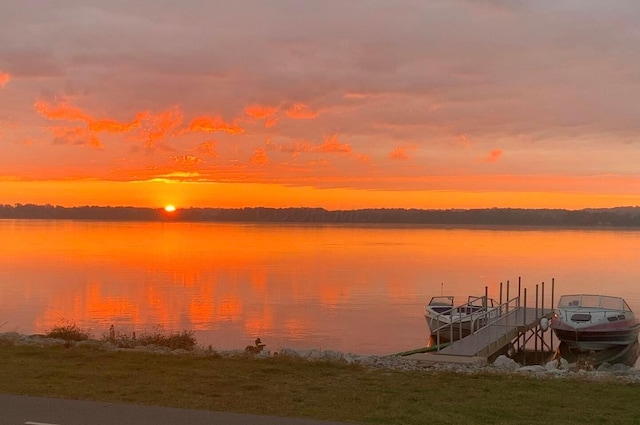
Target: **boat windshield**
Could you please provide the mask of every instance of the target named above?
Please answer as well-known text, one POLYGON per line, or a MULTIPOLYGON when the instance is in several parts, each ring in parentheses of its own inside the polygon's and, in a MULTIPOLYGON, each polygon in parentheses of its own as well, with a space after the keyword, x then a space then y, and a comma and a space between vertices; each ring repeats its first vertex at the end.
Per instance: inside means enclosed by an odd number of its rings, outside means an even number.
POLYGON ((437 297, 433 297, 429 303, 430 306, 448 306, 453 307, 454 298, 451 296, 441 296, 437 297))
POLYGON ((573 307, 578 308, 598 308, 614 310, 621 310, 630 311, 630 309, 626 302, 621 297, 616 297, 600 295, 592 295, 581 294, 577 295, 567 295, 561 296, 558 305, 559 308, 569 308, 573 307))

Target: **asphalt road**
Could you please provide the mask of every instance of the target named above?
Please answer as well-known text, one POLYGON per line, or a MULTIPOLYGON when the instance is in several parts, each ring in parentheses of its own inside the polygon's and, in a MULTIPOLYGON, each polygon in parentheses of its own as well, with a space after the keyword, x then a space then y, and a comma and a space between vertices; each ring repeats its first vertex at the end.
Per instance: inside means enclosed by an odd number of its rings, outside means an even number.
POLYGON ((346 425, 342 423, 304 419, 204 411, 158 407, 149 407, 135 405, 69 400, 0 394, 0 425, 137 425, 212 425, 321 425, 346 425))

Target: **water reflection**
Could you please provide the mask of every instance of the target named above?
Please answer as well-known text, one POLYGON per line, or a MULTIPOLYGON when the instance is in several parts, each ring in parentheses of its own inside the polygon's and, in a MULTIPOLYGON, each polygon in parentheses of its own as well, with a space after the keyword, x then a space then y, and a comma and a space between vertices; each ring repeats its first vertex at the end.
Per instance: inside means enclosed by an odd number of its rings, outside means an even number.
POLYGON ((124 223, 0 220, 0 289, 3 295, 0 304, 7 321, 2 331, 44 332, 65 318, 100 335, 110 327, 146 330, 161 324, 166 330, 195 330, 198 340, 217 349, 242 348, 260 336, 271 350, 284 346, 385 354, 425 346, 429 335, 422 316, 425 302, 442 291, 460 298, 489 289, 490 297, 498 293, 500 282, 523 276, 523 285, 530 287, 556 277, 556 293, 599 292, 605 281, 612 295, 623 295, 633 307, 640 305, 640 291, 635 284, 640 276, 638 233, 634 231, 448 229, 405 227, 376 227, 163 223, 124 223))
POLYGON ((560 343, 556 353, 556 355, 565 359, 570 363, 578 363, 583 369, 596 368, 604 363, 608 363, 612 365, 617 364, 621 364, 629 366, 637 366, 638 360, 640 356, 640 343, 637 341, 629 345, 614 347, 602 350, 585 352, 574 349, 568 346, 564 343, 560 343))

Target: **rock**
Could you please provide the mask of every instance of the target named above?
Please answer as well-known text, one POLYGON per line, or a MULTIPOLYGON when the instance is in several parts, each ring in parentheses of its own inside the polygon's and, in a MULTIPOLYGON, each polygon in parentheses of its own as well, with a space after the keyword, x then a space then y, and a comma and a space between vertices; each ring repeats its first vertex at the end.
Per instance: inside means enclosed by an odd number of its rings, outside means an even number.
POLYGON ((504 355, 500 355, 502 356, 497 357, 495 361, 493 362, 493 366, 502 369, 515 370, 521 367, 520 366, 520 365, 512 359, 504 355))
POLYGON ((532 373, 543 373, 548 372, 546 368, 540 365, 534 365, 530 366, 525 366, 521 367, 516 370, 517 372, 532 373))
POLYGON ((558 358, 560 359, 553 360, 545 364, 545 369, 549 372, 568 372, 569 370, 569 364, 567 360, 563 358, 558 358))
POLYGON ((613 371, 613 366, 607 362, 604 362, 598 366, 596 370, 600 372, 609 372, 613 371))

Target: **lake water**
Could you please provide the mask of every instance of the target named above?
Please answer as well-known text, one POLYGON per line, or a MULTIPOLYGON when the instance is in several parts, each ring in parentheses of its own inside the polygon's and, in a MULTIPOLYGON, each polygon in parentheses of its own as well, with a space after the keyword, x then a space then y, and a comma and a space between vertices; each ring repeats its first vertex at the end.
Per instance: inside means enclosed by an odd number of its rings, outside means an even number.
POLYGON ((300 349, 318 348, 365 354, 387 354, 425 346, 429 335, 422 309, 432 296, 451 295, 465 299, 469 295, 483 295, 487 285, 490 297, 499 298, 500 282, 511 281, 511 291, 517 291, 518 276, 532 301, 536 286, 545 282, 545 305, 551 306, 551 279, 555 279, 555 299, 566 293, 601 293, 624 296, 633 309, 640 312, 640 230, 622 230, 466 228, 441 228, 410 226, 359 226, 192 223, 0 220, 0 312, 1 332, 41 333, 66 320, 101 337, 112 323, 119 331, 153 330, 160 326, 167 331, 194 330, 199 343, 221 350, 243 348, 259 336, 271 351, 284 347, 300 349))

